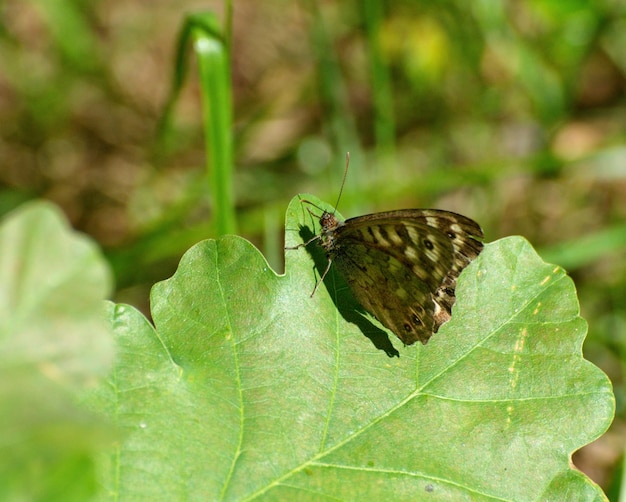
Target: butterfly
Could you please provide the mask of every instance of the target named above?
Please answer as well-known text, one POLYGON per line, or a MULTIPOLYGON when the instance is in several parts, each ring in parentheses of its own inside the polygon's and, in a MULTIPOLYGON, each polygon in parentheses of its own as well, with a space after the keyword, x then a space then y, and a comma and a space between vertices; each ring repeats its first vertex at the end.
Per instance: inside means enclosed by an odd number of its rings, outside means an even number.
POLYGON ((451 309, 455 302, 456 281, 462 270, 479 255, 483 248, 483 231, 476 222, 462 215, 438 209, 407 209, 370 214, 341 221, 332 213, 324 210, 320 218, 321 233, 302 245, 318 240, 327 255, 328 265, 314 289, 313 294, 333 264, 347 282, 355 299, 384 326, 390 330, 407 346, 418 340, 425 344, 451 316, 451 309))

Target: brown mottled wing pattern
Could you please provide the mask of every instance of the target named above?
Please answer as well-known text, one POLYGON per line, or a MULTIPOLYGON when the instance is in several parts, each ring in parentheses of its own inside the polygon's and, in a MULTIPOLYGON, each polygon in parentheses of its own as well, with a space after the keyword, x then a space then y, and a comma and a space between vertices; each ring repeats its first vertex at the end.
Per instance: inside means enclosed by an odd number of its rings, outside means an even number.
POLYGON ((483 234, 478 224, 466 217, 451 212, 429 209, 417 209, 378 213, 349 219, 342 223, 329 213, 325 213, 320 220, 322 227, 321 242, 328 256, 348 283, 355 297, 363 307, 408 345, 418 340, 425 344, 433 333, 449 319, 455 299, 456 280, 461 272, 481 251, 483 234))

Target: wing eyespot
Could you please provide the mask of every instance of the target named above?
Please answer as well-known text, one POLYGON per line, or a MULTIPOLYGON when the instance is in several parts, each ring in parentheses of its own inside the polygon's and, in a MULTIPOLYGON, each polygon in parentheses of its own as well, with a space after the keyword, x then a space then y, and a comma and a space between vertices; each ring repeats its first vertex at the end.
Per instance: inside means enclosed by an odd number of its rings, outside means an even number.
POLYGON ((424 239, 423 242, 424 246, 429 250, 433 250, 434 248, 434 246, 432 242, 428 239, 424 239))

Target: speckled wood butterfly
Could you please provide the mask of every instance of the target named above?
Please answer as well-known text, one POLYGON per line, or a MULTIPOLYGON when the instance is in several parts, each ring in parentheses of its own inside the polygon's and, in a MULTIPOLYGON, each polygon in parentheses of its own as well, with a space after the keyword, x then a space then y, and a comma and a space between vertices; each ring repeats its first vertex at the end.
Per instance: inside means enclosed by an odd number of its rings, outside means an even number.
POLYGON ((408 346, 419 340, 424 344, 450 317, 455 298, 456 280, 463 269, 481 252, 483 233, 479 225, 467 217, 447 211, 432 209, 409 209, 371 214, 340 221, 332 213, 324 212, 320 218, 321 234, 315 237, 324 249, 328 258, 328 269, 332 263, 347 282, 356 300, 408 346))
POLYGON ((320 218, 321 233, 302 245, 319 240, 328 257, 328 265, 314 289, 313 294, 333 264, 347 282, 356 300, 406 345, 411 345, 418 340, 425 344, 450 317, 455 298, 456 281, 461 271, 483 251, 483 233, 479 225, 467 217, 448 211, 433 209, 408 209, 370 214, 341 221, 332 213, 324 211, 320 218))

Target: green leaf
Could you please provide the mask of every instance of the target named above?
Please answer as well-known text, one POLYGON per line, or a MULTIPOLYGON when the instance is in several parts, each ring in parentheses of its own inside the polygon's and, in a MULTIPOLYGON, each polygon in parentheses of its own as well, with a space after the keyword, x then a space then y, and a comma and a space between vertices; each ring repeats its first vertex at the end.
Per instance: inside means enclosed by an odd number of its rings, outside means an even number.
MULTIPOLYGON (((580 315, 573 283, 560 267, 543 263, 524 239, 513 237, 489 244, 460 277, 452 319, 425 345, 406 346, 358 310, 340 277, 330 273, 312 299, 310 294, 326 259, 314 244, 286 252, 286 274, 278 277, 251 243, 235 236, 201 242, 186 253, 175 276, 153 287, 151 300, 156 330, 134 309, 124 306, 110 309, 110 317, 118 337, 118 360, 108 383, 93 399, 127 434, 101 466, 106 493, 140 499, 318 500, 323 499, 418 500, 430 494, 438 500, 466 498, 482 500, 556 500, 562 493, 583 494, 586 500, 603 499, 601 489, 570 465, 571 453, 604 433, 611 421, 615 404, 608 377, 581 356, 586 324, 580 315)), ((317 221, 296 198, 287 211, 286 245, 294 246, 316 232, 317 221)), ((311 195, 309 201, 328 207, 311 195)))
POLYGON ((113 359, 113 339, 102 317, 102 300, 109 294, 111 283, 109 269, 94 243, 70 230, 64 218, 56 208, 46 203, 31 203, 10 214, 0 227, 0 442, 0 500, 86 500, 97 490, 92 453, 110 439, 109 428, 76 404, 85 390, 108 372, 113 359))

